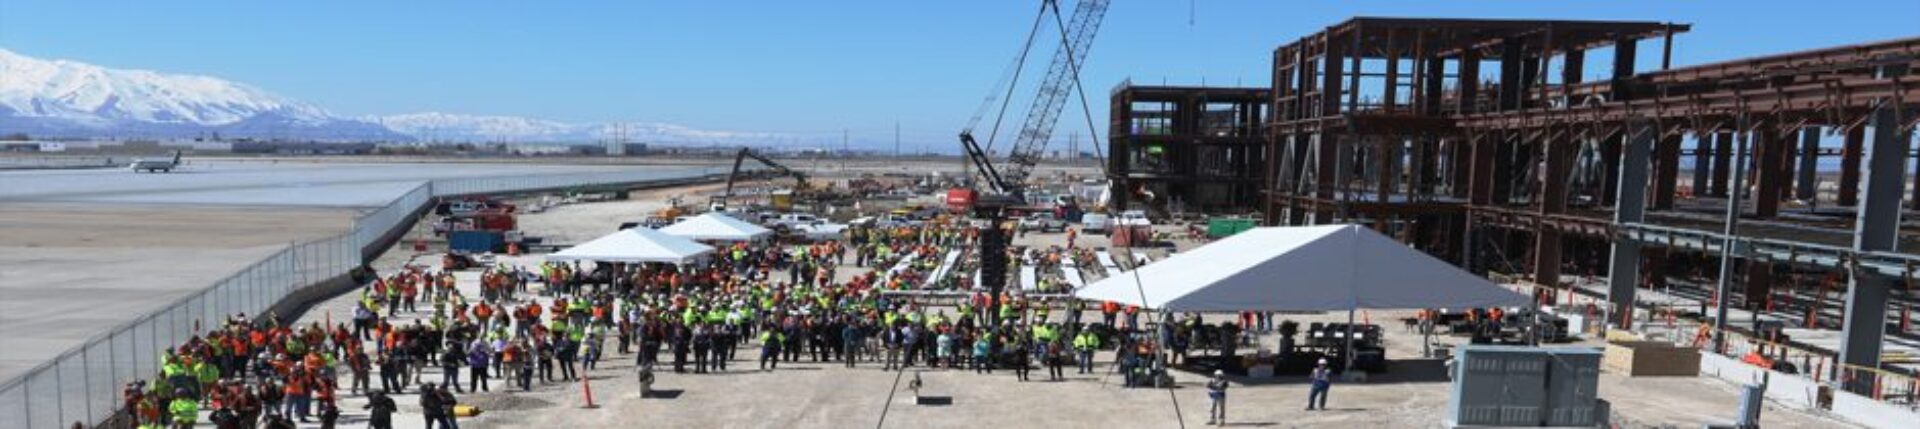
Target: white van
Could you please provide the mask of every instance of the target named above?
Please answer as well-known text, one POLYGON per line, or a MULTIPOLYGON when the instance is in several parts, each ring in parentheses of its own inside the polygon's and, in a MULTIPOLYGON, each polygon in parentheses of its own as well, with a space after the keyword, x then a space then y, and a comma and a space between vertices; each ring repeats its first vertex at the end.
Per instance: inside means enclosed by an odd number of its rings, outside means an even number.
POLYGON ((1086 233, 1103 233, 1110 229, 1111 219, 1109 215, 1102 213, 1084 213, 1080 221, 1082 231, 1086 233))

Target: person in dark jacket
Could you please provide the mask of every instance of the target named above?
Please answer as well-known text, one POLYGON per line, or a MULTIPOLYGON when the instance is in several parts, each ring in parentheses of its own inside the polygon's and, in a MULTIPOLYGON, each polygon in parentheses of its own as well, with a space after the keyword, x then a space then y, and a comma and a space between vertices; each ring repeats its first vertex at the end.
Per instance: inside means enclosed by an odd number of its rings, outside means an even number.
POLYGON ((464 356, 459 347, 444 347, 444 350, 439 358, 443 373, 441 383, 443 385, 451 386, 456 389, 460 389, 459 369, 464 362, 464 356))
MULTIPOLYGON (((432 429, 437 422, 443 421, 446 407, 443 402, 443 398, 434 384, 429 383, 422 386, 419 401, 426 429, 432 429)), ((476 373, 485 372, 482 370, 475 370, 476 373)), ((451 427, 443 426, 443 429, 451 429, 451 427)))
POLYGON ((394 401, 383 392, 375 391, 372 392, 367 404, 363 405, 363 409, 370 410, 369 425, 371 429, 392 429, 392 414, 398 410, 394 401))

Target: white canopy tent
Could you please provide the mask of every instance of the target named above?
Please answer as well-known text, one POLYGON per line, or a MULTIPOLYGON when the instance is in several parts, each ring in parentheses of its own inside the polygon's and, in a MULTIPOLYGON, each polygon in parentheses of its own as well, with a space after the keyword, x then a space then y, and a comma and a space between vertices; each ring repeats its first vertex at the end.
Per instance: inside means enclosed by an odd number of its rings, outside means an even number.
POLYGON ((713 251, 712 247, 684 238, 645 228, 630 228, 580 244, 547 256, 547 260, 564 261, 575 261, 579 260, 605 262, 640 263, 646 262, 679 264, 687 262, 713 251))
MULTIPOLYGON (((1354 311, 1362 309, 1475 308, 1529 305, 1530 299, 1364 227, 1353 225, 1257 228, 1094 283, 1075 292, 1077 298, 1117 302, 1170 312, 1307 311, 1347 310, 1349 320, 1344 338, 1354 339, 1354 311)), ((1353 341, 1347 341, 1345 359, 1348 369, 1354 364, 1353 341)))
POLYGON ((1528 305, 1530 299, 1359 225, 1334 225, 1330 226, 1256 228, 1139 268, 1132 273, 1108 277, 1075 292, 1077 298, 1117 302, 1168 311, 1327 311, 1336 310, 1502 307, 1528 305))
POLYGON ((662 228, 658 231, 693 240, 726 241, 752 241, 768 236, 773 232, 769 229, 720 213, 711 212, 692 217, 662 228))

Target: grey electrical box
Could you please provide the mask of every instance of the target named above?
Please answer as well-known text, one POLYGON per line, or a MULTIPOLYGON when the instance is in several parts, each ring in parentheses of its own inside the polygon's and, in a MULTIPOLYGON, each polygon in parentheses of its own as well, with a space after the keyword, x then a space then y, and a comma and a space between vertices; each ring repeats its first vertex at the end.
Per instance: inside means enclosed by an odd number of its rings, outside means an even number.
POLYGON ((1519 427, 1592 427, 1604 425, 1608 420, 1606 405, 1597 398, 1598 376, 1602 353, 1599 349, 1574 347, 1535 347, 1488 345, 1469 345, 1459 349, 1450 371, 1453 382, 1446 424, 1453 427, 1488 426, 1519 427))

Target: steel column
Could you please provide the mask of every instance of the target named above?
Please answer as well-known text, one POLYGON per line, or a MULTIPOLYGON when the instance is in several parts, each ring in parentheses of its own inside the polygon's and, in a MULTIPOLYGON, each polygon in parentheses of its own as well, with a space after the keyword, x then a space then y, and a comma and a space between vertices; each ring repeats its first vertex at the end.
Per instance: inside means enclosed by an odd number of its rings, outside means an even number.
MULTIPOLYGON (((1908 151, 1908 139, 1900 132, 1901 122, 1892 106, 1882 106, 1874 112, 1872 119, 1872 135, 1866 148, 1866 200, 1857 213, 1853 249, 1857 251, 1894 251, 1896 247, 1905 174, 1905 161, 1908 151)), ((1884 337, 1889 291, 1895 279, 1855 268, 1850 273, 1839 362, 1859 367, 1875 368, 1879 366, 1884 337)), ((1844 387, 1851 391, 1861 392, 1872 386, 1868 380, 1858 378, 1844 387)))
POLYGON ((1865 131, 1865 127, 1854 127, 1845 134, 1843 146, 1837 205, 1850 207, 1858 204, 1858 194, 1861 176, 1861 167, 1863 156, 1865 131))
POLYGON ((1680 152, 1679 148, 1682 136, 1677 135, 1660 136, 1656 149, 1656 153, 1658 169, 1658 177, 1654 178, 1654 188, 1651 208, 1655 210, 1672 210, 1677 186, 1680 152))
POLYGON ((1716 134, 1704 133, 1695 134, 1696 140, 1692 176, 1691 191, 1696 198, 1709 195, 1709 185, 1712 145, 1716 134))
POLYGON ((1755 217, 1762 219, 1770 219, 1776 217, 1779 210, 1782 187, 1786 185, 1780 166, 1784 163, 1784 152, 1791 149, 1784 138, 1770 126, 1765 126, 1760 130, 1754 144, 1757 150, 1754 168, 1757 175, 1757 185, 1754 191, 1755 217))
POLYGON ((1802 139, 1796 174, 1796 197, 1811 203, 1817 203, 1817 169, 1821 131, 1820 127, 1812 126, 1802 129, 1802 139))
POLYGON ((1735 134, 1730 132, 1716 133, 1714 154, 1712 164, 1712 174, 1710 195, 1718 197, 1728 197, 1730 174, 1735 143, 1735 134))
MULTIPOLYGON (((1568 179, 1571 167, 1572 143, 1561 137, 1540 144, 1546 167, 1542 180, 1539 213, 1545 215, 1565 213, 1567 207, 1568 179)), ((1543 224, 1536 228, 1534 282, 1547 287, 1546 293, 1557 293, 1561 268, 1563 245, 1559 228, 1543 224)))
POLYGON ((1479 94, 1479 80, 1481 57, 1478 49, 1464 49, 1460 56, 1456 81, 1459 91, 1457 111, 1463 114, 1478 112, 1476 104, 1479 94))
POLYGON ((1603 174, 1601 188, 1600 202, 1602 206, 1614 206, 1618 192, 1617 187, 1619 183, 1619 170, 1622 159, 1622 143, 1626 136, 1626 132, 1620 135, 1606 138, 1601 145, 1600 155, 1603 166, 1603 174))
POLYGON ((1325 132, 1314 135, 1314 173, 1315 197, 1321 201, 1314 204, 1313 217, 1309 224, 1327 224, 1333 215, 1332 208, 1322 202, 1334 199, 1337 176, 1336 171, 1339 162, 1337 145, 1334 141, 1338 139, 1330 133, 1325 132))
MULTIPOLYGON (((1715 316, 1713 320, 1712 343, 1712 350, 1720 352, 1725 350, 1726 331, 1730 286, 1736 251, 1722 252, 1716 283, 1715 304, 1715 316)), ((1733 164, 1732 185, 1726 203, 1724 218, 1722 249, 1735 249, 1739 218, 1742 212, 1741 204, 1747 164, 1737 161, 1733 164)), ((1754 131, 1749 129, 1747 116, 1743 115, 1737 120, 1737 128, 1746 142, 1734 141, 1736 159, 1743 159, 1747 157, 1748 146, 1755 144, 1754 131)))
MULTIPOLYGON (((1625 139, 1622 149, 1622 160, 1619 165, 1616 205, 1614 216, 1614 224, 1637 223, 1643 221, 1649 177, 1648 165, 1651 149, 1658 131, 1652 123, 1638 123, 1629 130, 1630 137, 1625 139)), ((1630 329, 1642 260, 1641 243, 1634 240, 1613 240, 1608 276, 1608 299, 1611 304, 1609 322, 1618 323, 1619 329, 1630 329)))

